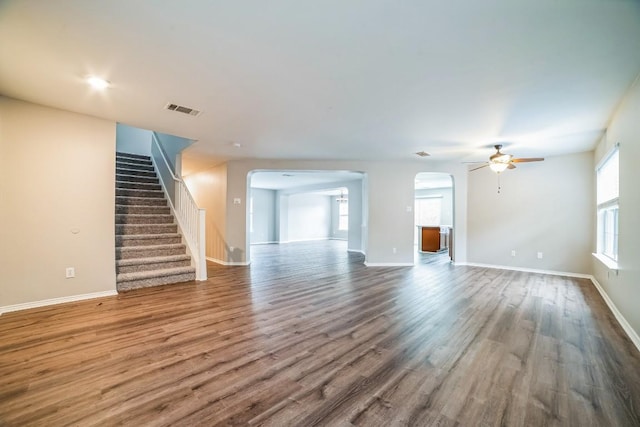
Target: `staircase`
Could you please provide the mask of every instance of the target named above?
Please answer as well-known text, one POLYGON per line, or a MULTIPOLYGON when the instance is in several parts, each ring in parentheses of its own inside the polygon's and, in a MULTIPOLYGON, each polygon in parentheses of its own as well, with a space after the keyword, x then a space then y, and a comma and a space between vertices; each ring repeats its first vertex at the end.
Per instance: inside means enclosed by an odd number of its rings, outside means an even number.
POLYGON ((115 212, 116 274, 117 289, 119 292, 146 287, 170 284, 195 280, 195 267, 191 267, 191 258, 186 252, 186 245, 182 243, 182 237, 177 231, 177 227, 151 161, 151 157, 117 152, 116 157, 116 208, 115 212))

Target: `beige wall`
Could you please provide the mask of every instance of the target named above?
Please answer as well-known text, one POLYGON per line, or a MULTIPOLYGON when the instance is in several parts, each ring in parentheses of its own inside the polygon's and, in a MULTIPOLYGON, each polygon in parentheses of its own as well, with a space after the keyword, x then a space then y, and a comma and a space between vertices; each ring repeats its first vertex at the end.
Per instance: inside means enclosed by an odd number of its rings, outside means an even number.
POLYGON ((225 241, 226 227, 227 165, 219 165, 219 166, 206 170, 202 172, 184 177, 184 181, 199 207, 206 210, 206 257, 221 262, 229 262, 231 259, 231 249, 225 241))
MULTIPOLYGON (((597 164, 615 143, 620 143, 620 152, 619 233, 619 275, 607 269, 598 259, 592 258, 594 275, 608 296, 636 333, 640 335, 640 186, 640 168, 638 163, 640 159, 640 83, 636 83, 614 116, 603 139, 595 152, 594 164, 597 164)), ((591 214, 595 216, 595 207, 591 214)))
POLYGON ((518 165, 516 170, 508 170, 500 175, 501 193, 497 192, 498 176, 488 168, 480 169, 469 173, 468 211, 468 262, 494 265, 585 274, 591 274, 591 260, 594 220, 593 213, 594 195, 593 156, 591 152, 582 153, 548 158, 543 162, 518 165), (537 252, 543 252, 543 259, 537 259, 537 252), (510 254, 513 249, 517 252, 515 258, 510 254))
POLYGON ((0 97, 0 158, 2 162, 2 179, 0 183, 0 307, 55 298, 107 291, 115 291, 115 245, 114 241, 115 175, 115 123, 86 116, 0 97), (65 279, 65 267, 75 267, 76 278, 65 279))

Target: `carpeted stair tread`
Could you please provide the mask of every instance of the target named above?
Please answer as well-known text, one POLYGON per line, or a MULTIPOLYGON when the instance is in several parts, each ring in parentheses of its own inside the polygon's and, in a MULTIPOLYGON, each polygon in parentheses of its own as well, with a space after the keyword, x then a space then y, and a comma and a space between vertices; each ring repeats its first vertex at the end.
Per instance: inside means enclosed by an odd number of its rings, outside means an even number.
POLYGON ((148 170, 144 170, 125 168, 116 167, 116 174, 120 174, 133 175, 151 177, 157 177, 155 171, 148 170))
POLYGON ((136 182, 128 181, 116 181, 116 188, 125 189, 136 189, 143 190, 162 191, 160 184, 154 183, 136 182))
POLYGON ((126 189, 116 188, 116 197, 129 197, 164 198, 164 192, 160 190, 155 191, 153 190, 148 190, 126 189))
POLYGON ((127 182, 138 182, 142 183, 142 182, 146 183, 159 184, 159 179, 157 178, 140 176, 136 175, 120 174, 116 174, 116 181, 127 182))
MULTIPOLYGON (((120 235, 116 236, 116 239, 120 239, 121 241, 134 240, 145 240, 152 241, 156 239, 171 238, 183 238, 179 233, 158 233, 156 234, 149 234, 127 235, 120 235)), ((138 246, 143 246, 142 244, 138 246)))
POLYGON ((191 282, 195 280, 195 272, 189 273, 179 274, 163 277, 159 277, 147 279, 135 280, 128 281, 117 284, 118 292, 128 292, 137 289, 155 286, 178 284, 178 283, 191 282))
POLYGON ((156 238, 171 237, 180 237, 182 236, 178 233, 163 233, 159 234, 151 234, 129 235, 125 235, 119 236, 120 238, 124 240, 147 239, 151 240, 156 238))
POLYGON ((145 214, 117 213, 115 217, 116 224, 145 224, 149 225, 154 224, 174 224, 174 219, 173 215, 169 214, 145 214))
POLYGON ((164 269, 160 270, 136 272, 128 273, 116 274, 116 280, 118 283, 137 280, 148 279, 171 276, 176 275, 195 273, 195 268, 190 266, 188 267, 181 267, 164 269))
POLYGON ((116 205, 130 205, 143 206, 168 206, 166 198, 165 199, 155 198, 142 197, 122 196, 116 196, 116 205))
POLYGON ((125 168, 141 170, 153 171, 154 168, 151 162, 138 161, 125 159, 116 159, 116 168, 125 168))
POLYGON ((162 249, 167 248, 165 249, 185 248, 185 244, 180 243, 176 244, 168 244, 154 245, 134 246, 130 246, 117 248, 115 249, 124 252, 130 252, 143 250, 156 249, 162 249))
POLYGON ((134 159, 151 160, 150 156, 146 155, 131 153, 116 151, 116 156, 134 158, 134 159))
POLYGON ((116 153, 116 160, 124 160, 134 162, 147 163, 151 164, 151 157, 137 154, 116 153))
POLYGON ((139 172, 141 171, 146 172, 150 172, 155 174, 155 167, 151 164, 146 164, 134 163, 122 161, 116 161, 116 169, 129 170, 139 172))
POLYGON ((177 233, 177 224, 173 224, 116 224, 116 235, 129 235, 152 234, 177 233))
POLYGON ((191 257, 186 254, 181 255, 177 255, 161 256, 152 257, 138 258, 124 259, 116 260, 116 267, 125 266, 135 265, 142 264, 152 264, 164 262, 185 261, 190 261, 191 257))
POLYGON ((169 206, 156 206, 134 205, 124 205, 116 204, 116 208, 115 210, 117 215, 129 215, 133 214, 140 215, 170 215, 171 213, 169 206))
POLYGON ((164 256, 184 254, 186 253, 186 245, 181 243, 174 244, 149 245, 141 246, 130 246, 116 247, 116 260, 136 258, 143 258, 159 256, 164 256))

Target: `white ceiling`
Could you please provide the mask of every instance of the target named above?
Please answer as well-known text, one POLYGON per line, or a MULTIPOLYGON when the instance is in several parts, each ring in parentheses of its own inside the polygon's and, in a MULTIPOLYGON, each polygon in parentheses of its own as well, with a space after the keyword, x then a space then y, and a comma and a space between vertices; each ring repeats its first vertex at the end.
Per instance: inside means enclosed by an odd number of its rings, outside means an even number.
MULTIPOLYGON (((317 188, 332 189, 331 191, 320 191, 320 193, 327 195, 337 195, 345 188, 339 186, 348 181, 359 180, 364 178, 363 174, 359 172, 339 171, 287 171, 282 170, 278 171, 259 171, 251 174, 250 183, 250 187, 255 188, 277 190, 305 189, 305 192, 317 192, 317 188)), ((415 189, 449 188, 453 186, 453 182, 450 175, 442 173, 418 173, 415 178, 415 189)))
POLYGON ((303 188, 311 186, 322 187, 327 189, 334 188, 339 188, 338 185, 348 181, 359 180, 363 179, 363 174, 358 172, 338 171, 333 171, 329 172, 323 171, 259 171, 251 174, 250 185, 253 188, 257 188, 275 190, 286 190, 296 188, 303 188))
POLYGON ((226 1, 194 0, 173 2, 116 0, 0 0, 0 94, 197 140, 185 153, 185 161, 202 166, 233 158, 330 159, 412 159, 415 151, 426 150, 436 159, 485 160, 495 142, 505 143, 505 150, 518 156, 548 156, 592 149, 614 110, 640 70, 640 2, 632 0, 410 0, 399 2, 377 0, 275 1, 226 1), (113 86, 101 94, 92 91, 82 81, 90 73, 111 80, 113 86), (195 118, 162 110, 169 101, 202 110, 204 114, 195 118))

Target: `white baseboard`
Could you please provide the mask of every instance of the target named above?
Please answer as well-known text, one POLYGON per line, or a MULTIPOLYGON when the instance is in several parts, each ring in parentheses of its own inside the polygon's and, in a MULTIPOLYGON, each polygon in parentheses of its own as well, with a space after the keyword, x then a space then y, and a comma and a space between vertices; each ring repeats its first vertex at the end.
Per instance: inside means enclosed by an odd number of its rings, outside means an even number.
POLYGON ((635 346, 640 352, 640 337, 636 332, 631 326, 605 291, 599 283, 595 277, 591 276, 591 280, 593 284, 598 291, 613 314, 621 326, 635 346))
POLYGON ((248 262, 229 262, 210 257, 206 257, 207 261, 210 261, 215 263, 218 264, 226 266, 247 266, 251 264, 248 262))
POLYGON ((16 311, 64 303, 105 297, 118 295, 116 290, 112 290, 110 291, 106 291, 62 297, 37 301, 18 304, 0 307, 0 314, 16 311))
POLYGON ((368 267, 412 267, 415 265, 412 263, 378 263, 364 262, 364 265, 368 267))
POLYGON ((497 269, 504 270, 517 271, 550 275, 571 277, 591 279, 593 277, 588 274, 568 272, 549 270, 535 269, 519 267, 496 265, 478 263, 464 262, 454 262, 454 265, 459 266, 467 266, 485 268, 497 269))
POLYGON ((361 254, 366 255, 364 251, 356 249, 347 249, 348 252, 356 253, 360 253, 361 254))

